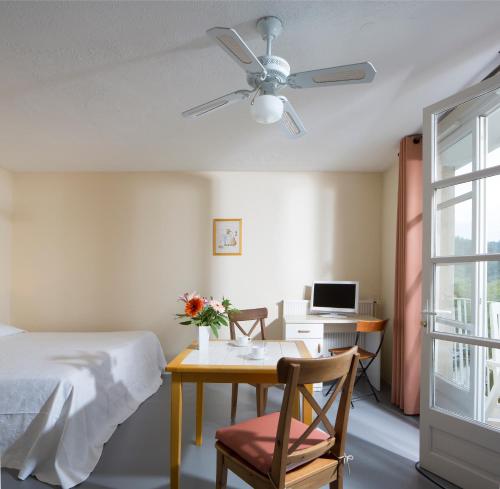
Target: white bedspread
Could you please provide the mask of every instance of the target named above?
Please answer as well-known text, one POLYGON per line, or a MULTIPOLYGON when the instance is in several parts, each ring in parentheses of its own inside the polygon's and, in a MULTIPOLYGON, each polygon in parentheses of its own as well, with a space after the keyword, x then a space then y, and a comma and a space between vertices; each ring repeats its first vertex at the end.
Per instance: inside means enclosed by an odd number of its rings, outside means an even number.
POLYGON ((0 455, 3 466, 19 469, 19 478, 24 479, 32 474, 42 481, 70 488, 86 479, 97 464, 105 442, 110 438, 117 426, 129 417, 145 399, 157 391, 161 383, 161 373, 165 365, 165 359, 157 337, 151 332, 132 331, 109 333, 24 333, 0 337, 0 455))

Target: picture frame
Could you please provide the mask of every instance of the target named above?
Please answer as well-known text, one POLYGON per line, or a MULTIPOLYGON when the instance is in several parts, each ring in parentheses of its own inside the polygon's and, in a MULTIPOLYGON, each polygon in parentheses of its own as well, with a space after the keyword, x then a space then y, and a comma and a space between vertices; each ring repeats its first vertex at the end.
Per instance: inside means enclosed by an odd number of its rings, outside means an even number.
POLYGON ((213 256, 238 256, 242 255, 242 218, 213 218, 213 256))

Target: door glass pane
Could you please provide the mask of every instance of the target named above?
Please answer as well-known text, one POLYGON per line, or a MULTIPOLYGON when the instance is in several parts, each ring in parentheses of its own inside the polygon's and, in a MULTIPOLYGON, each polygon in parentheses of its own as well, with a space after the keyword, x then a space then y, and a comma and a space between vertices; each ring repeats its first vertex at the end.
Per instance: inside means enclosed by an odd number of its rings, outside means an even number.
POLYGON ((472 132, 464 133, 464 128, 460 125, 450 132, 447 124, 438 122, 438 150, 436 156, 436 180, 439 180, 472 172, 473 150, 473 139, 472 132), (441 129, 443 134, 439 136, 441 129))
MULTIPOLYGON (((461 184, 451 187, 450 188, 454 189, 454 196, 457 197, 463 195, 472 191, 472 182, 468 182, 461 184)), ((472 165, 468 165, 469 169, 472 165)))
POLYGON ((487 251, 489 253, 500 253, 500 175, 485 179, 485 227, 487 251))
POLYGON ((469 255, 473 253, 472 230, 472 182, 463 185, 453 186, 436 190, 436 254, 439 256, 469 255))
POLYGON ((500 165, 500 107, 487 117, 488 135, 487 153, 486 162, 486 166, 489 167, 500 165))
POLYGON ((481 346, 469 345, 448 341, 434 339, 433 344, 434 367, 433 372, 433 407, 437 407, 457 416, 473 419, 496 429, 500 429, 500 350, 495 348, 488 348, 481 346))
MULTIPOLYGON (((458 264, 451 264, 439 265, 436 267, 435 282, 435 312, 437 313, 436 322, 436 330, 444 332, 455 333, 456 326, 465 329, 470 328, 472 321, 472 302, 475 267, 475 263, 462 263, 458 264)), ((461 331, 460 334, 469 334, 461 331)))
MULTIPOLYGON (((456 387, 466 391, 470 390, 470 358, 471 350, 469 345, 449 341, 439 340, 435 340, 434 345, 434 371, 435 375, 456 387)), ((435 397, 434 401, 436 406, 446 408, 447 404, 444 398, 444 389, 435 389, 435 397)), ((462 408, 456 407, 448 407, 448 409, 458 413, 466 414, 468 412, 462 405, 462 408)))
POLYGON ((454 334, 474 336, 492 339, 500 340, 500 261, 485 262, 436 265, 435 284, 435 308, 436 316, 434 322, 434 331, 454 334), (481 288, 485 290, 488 300, 479 302, 478 320, 476 322, 473 305, 475 274, 479 274, 479 280, 485 284, 481 288))

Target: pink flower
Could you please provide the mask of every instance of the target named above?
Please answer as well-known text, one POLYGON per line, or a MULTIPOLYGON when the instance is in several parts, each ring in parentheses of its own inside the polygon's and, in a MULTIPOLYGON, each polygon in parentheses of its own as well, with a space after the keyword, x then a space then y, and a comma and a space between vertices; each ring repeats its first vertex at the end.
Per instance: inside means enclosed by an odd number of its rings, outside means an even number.
POLYGON ((209 301, 209 305, 214 311, 218 313, 223 314, 225 313, 225 309, 222 303, 219 301, 213 299, 209 301))
POLYGON ((178 300, 186 303, 193 299, 193 298, 197 297, 197 293, 195 292, 191 292, 189 293, 187 292, 183 295, 178 297, 178 300))

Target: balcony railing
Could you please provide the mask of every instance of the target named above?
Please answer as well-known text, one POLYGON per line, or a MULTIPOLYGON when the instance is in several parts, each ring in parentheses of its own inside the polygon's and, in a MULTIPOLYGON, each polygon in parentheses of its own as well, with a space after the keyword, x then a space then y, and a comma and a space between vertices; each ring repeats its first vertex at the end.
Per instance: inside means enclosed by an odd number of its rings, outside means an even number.
MULTIPOLYGON (((441 368, 440 375, 446 380, 463 389, 470 389, 471 363, 471 346, 457 342, 452 344, 452 356, 451 371, 445 371, 441 368)), ((500 350, 489 348, 484 368, 485 388, 485 400, 486 416, 499 405, 500 389, 500 350)), ((473 334, 472 307, 472 299, 464 298, 454 298, 453 313, 443 317, 439 317, 438 321, 448 328, 451 332, 461 335, 473 334)), ((500 339, 500 302, 487 301, 487 334, 489 338, 500 339)))

